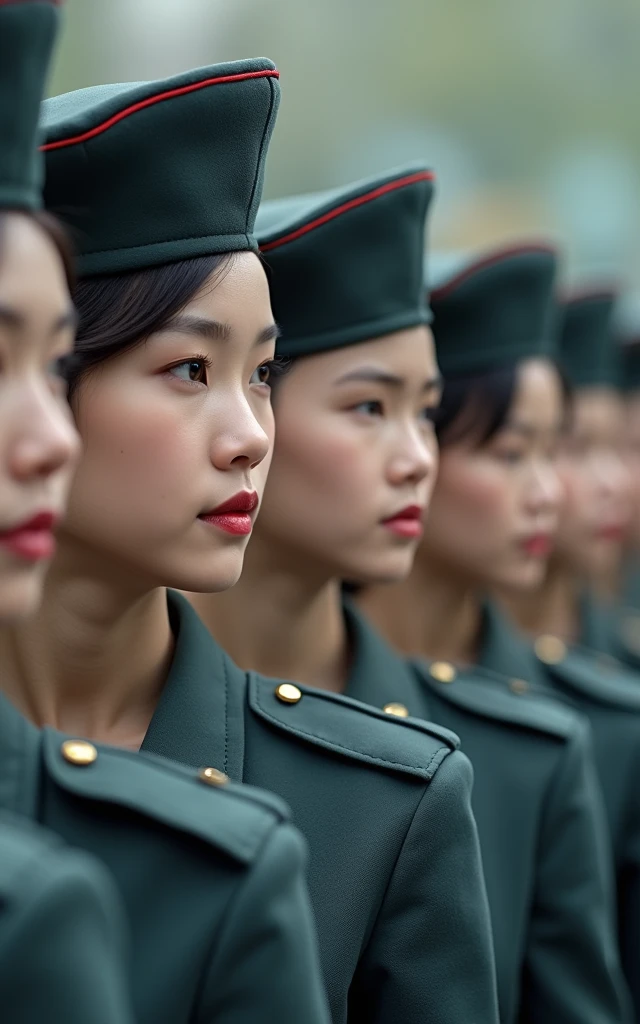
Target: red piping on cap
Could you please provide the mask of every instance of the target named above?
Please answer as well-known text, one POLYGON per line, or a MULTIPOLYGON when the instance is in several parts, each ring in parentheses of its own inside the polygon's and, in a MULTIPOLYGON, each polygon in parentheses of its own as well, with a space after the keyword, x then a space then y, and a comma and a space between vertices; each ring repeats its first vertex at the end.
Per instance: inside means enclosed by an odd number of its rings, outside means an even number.
POLYGON ((39 148, 43 151, 49 151, 85 142, 103 132, 125 118, 145 108, 165 100, 186 94, 213 85, 267 77, 279 78, 279 71, 272 69, 266 69, 260 71, 248 72, 208 79, 170 90, 147 98, 122 110, 101 124, 80 135, 44 144, 39 148))
POLYGON ((492 265, 515 256, 533 253, 546 253, 557 256, 557 250, 552 245, 538 244, 524 244, 497 250, 473 262, 458 273, 455 277, 438 287, 430 290, 430 298, 437 300, 445 297, 470 277, 492 265))
POLYGON ((259 248, 263 253, 295 240, 320 226, 334 219, 344 213, 388 193, 409 185, 425 180, 432 181, 436 179, 433 171, 424 171, 412 174, 388 183, 375 189, 368 193, 348 201, 319 217, 315 220, 297 229, 282 237, 266 243, 259 248))

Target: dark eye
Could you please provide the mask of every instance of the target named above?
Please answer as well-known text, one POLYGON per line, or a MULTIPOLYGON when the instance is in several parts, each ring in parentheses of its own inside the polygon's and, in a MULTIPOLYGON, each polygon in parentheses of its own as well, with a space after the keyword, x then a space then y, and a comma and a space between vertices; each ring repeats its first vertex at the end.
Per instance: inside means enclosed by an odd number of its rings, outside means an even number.
POLYGON ((359 403, 354 407, 354 411, 362 412, 370 416, 377 416, 382 415, 383 411, 382 403, 378 400, 370 400, 359 403))
POLYGON ((204 360, 189 360, 171 367, 170 372, 174 375, 186 381, 201 383, 207 384, 207 367, 204 360))
POLYGON ((250 380, 250 384, 259 384, 264 385, 269 383, 271 378, 271 363, 264 363, 257 367, 250 380))
POLYGON ((435 405, 431 405, 423 408, 422 413, 422 418, 432 424, 436 422, 439 410, 439 406, 435 405))

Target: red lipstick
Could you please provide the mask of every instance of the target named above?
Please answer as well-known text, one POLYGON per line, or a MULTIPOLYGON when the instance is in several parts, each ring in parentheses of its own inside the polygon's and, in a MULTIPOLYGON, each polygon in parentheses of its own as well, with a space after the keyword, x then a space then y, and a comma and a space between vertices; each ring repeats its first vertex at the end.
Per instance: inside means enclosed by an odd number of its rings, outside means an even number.
POLYGON ((542 533, 538 533, 530 536, 523 541, 521 546, 527 554, 533 557, 543 558, 550 555, 552 547, 552 540, 550 535, 542 533))
POLYGON ((199 515, 199 519, 228 533, 242 536, 247 535, 251 532, 253 523, 251 514, 257 508, 259 501, 257 493, 244 491, 237 494, 214 509, 199 515))
POLYGON ((608 524, 598 529, 597 534, 600 538, 614 542, 621 542, 624 538, 625 531, 623 526, 618 524, 608 524))
POLYGON ((12 553, 27 561, 39 561, 51 558, 55 551, 55 539, 52 531, 58 518, 53 512, 45 511, 38 514, 11 529, 0 532, 0 545, 12 553))
POLYGON ((422 518, 424 511, 422 506, 414 505, 410 505, 401 510, 383 521, 383 525, 399 536, 407 538, 419 538, 423 531, 422 518))

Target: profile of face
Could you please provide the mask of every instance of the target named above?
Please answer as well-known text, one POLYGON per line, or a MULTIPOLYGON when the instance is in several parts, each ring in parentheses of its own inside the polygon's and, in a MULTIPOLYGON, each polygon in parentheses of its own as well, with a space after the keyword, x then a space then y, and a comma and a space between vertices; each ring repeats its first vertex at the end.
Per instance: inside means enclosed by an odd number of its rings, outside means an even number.
POLYGON ((399 580, 409 573, 422 529, 421 520, 430 498, 437 468, 437 447, 432 419, 441 391, 431 331, 424 325, 372 340, 296 359, 288 373, 277 382, 273 401, 277 430, 274 456, 256 534, 304 572, 366 582, 399 580))
POLYGON ((70 298, 61 257, 43 228, 30 218, 18 213, 5 213, 0 222, 0 622, 18 620, 35 611, 40 600, 45 572, 54 551, 54 527, 64 513, 71 476, 79 451, 79 441, 66 400, 66 389, 59 372, 59 362, 72 348, 75 330, 75 315, 70 298))
POLYGON ((628 536, 631 546, 636 550, 640 550, 640 391, 634 391, 628 397, 625 404, 624 431, 624 451, 625 461, 629 475, 631 499, 631 517, 628 536))
POLYGON ((557 541, 557 556, 575 572, 596 579, 605 577, 617 567, 631 514, 631 484, 629 472, 624 460, 624 402, 614 389, 606 387, 594 387, 577 391, 574 396, 570 427, 560 447, 557 465, 564 491, 557 541))
POLYGON ((224 273, 213 275, 172 320, 143 343, 113 356, 89 371, 71 400, 84 451, 73 483, 63 537, 68 547, 85 559, 142 587, 168 586, 196 592, 224 590, 237 581, 268 470, 274 430, 269 381, 277 331, 272 315, 266 274, 254 253, 234 253, 224 273))
MULTIPOLYGON (((517 367, 513 396, 505 420, 490 439, 480 444, 482 426, 457 434, 455 421, 451 426, 451 442, 441 436, 440 467, 418 559, 425 559, 474 586, 495 586, 522 589, 533 588, 542 581, 557 524, 561 490, 554 462, 565 413, 561 382, 555 367, 544 359, 525 360, 517 367)), ((473 407, 461 410, 460 417, 465 417, 473 407)))

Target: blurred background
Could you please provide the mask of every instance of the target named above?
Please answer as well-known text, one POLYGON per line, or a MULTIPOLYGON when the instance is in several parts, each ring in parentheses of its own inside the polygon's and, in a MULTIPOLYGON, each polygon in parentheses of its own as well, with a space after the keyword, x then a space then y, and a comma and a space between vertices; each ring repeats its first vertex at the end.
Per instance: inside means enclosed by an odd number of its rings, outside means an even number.
POLYGON ((438 195, 431 226, 431 244, 442 247, 481 246, 524 236, 552 237, 563 244, 567 277, 621 278, 634 289, 640 288, 640 0, 299 0, 67 0, 65 31, 50 88, 52 94, 96 83, 163 77, 199 65, 252 56, 270 56, 281 70, 282 105, 267 168, 267 197, 334 186, 414 159, 425 160, 437 171, 438 195))

